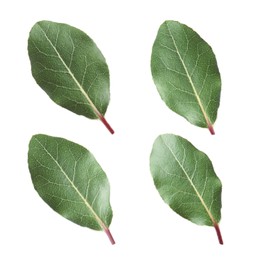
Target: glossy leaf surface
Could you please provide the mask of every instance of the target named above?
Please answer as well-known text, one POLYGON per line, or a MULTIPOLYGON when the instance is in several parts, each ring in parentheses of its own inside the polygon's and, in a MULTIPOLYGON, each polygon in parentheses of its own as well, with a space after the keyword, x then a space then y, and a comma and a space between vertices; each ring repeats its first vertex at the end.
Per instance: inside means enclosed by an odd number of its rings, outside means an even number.
POLYGON ((104 56, 90 37, 82 31, 69 25, 47 21, 40 21, 35 24, 31 30, 28 42, 28 51, 31 63, 32 74, 38 84, 49 96, 57 104, 77 114, 93 119, 99 118, 106 126, 111 133, 114 132, 104 118, 109 102, 110 97, 109 86, 109 71, 104 56))
POLYGON ((152 49, 151 67, 152 75, 158 91, 161 97, 169 108, 185 118, 191 123, 200 127, 208 127, 211 133, 214 134, 213 125, 216 119, 220 100, 221 82, 220 75, 215 56, 210 46, 192 29, 185 25, 175 21, 165 21, 160 27, 152 49))
POLYGON ((92 154, 88 150, 81 146, 65 139, 39 134, 32 137, 29 145, 28 162, 32 180, 34 187, 42 199, 54 210, 66 218, 81 226, 88 227, 95 230, 104 230, 108 235, 112 243, 115 243, 108 229, 112 219, 112 211, 109 200, 110 196, 110 189, 108 180, 104 172, 92 154))
POLYGON ((211 162, 207 155, 195 148, 192 144, 182 137, 171 134, 166 134, 158 137, 154 143, 150 159, 150 167, 154 183, 162 198, 174 211, 183 217, 199 225, 206 225, 215 227, 219 237, 220 243, 223 243, 218 226, 221 216, 221 193, 222 185, 215 173, 211 162))

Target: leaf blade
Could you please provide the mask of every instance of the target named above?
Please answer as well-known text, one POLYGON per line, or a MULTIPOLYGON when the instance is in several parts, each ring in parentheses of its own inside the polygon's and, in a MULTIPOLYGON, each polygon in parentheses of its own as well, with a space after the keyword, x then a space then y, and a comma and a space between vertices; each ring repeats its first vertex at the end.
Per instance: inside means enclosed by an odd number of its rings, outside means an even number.
POLYGON ((111 243, 114 241, 108 228, 112 219, 112 211, 109 200, 110 190, 108 180, 104 172, 93 156, 88 150, 81 146, 65 139, 38 134, 32 137, 29 145, 28 160, 29 167, 34 187, 40 196, 51 208, 64 217, 79 225, 96 230, 104 230, 109 236, 111 243))
POLYGON ((151 61, 151 69, 153 78, 158 91, 161 97, 169 108, 185 118, 192 124, 202 127, 208 127, 211 133, 214 134, 213 125, 217 116, 217 111, 219 106, 221 82, 216 60, 215 56, 211 48, 197 33, 187 26, 175 21, 165 21, 160 27, 153 46, 151 61))
POLYGON ((214 171, 212 164, 207 155, 197 149, 190 143, 182 137, 169 134, 158 136, 154 143, 150 158, 150 168, 154 183, 161 197, 176 213, 198 225, 203 225, 214 226, 216 230, 221 217, 220 211, 221 207, 221 183, 214 171))
POLYGON ((39 21, 32 27, 28 41, 28 52, 31 64, 33 76, 38 84, 49 96, 57 104, 77 114, 93 119, 99 118, 112 134, 114 131, 104 118, 109 102, 110 97, 109 88, 109 71, 104 56, 90 37, 80 30, 69 25, 47 21, 39 21))

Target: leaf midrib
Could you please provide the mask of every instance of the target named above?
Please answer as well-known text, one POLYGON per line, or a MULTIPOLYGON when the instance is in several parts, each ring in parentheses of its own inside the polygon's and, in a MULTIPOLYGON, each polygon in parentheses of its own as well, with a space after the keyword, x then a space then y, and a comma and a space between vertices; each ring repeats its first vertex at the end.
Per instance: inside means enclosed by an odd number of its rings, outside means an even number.
POLYGON ((207 206, 204 200, 197 189, 193 182, 189 176, 187 172, 182 164, 178 159, 172 150, 170 146, 166 143, 162 137, 161 138, 161 139, 163 143, 169 150, 172 155, 182 170, 185 176, 188 180, 193 189, 194 189, 195 193, 199 199, 202 205, 206 211, 214 226, 217 222, 214 218, 211 212, 207 206))
POLYGON ((79 196, 82 200, 87 208, 88 208, 93 215, 94 217, 97 221, 101 228, 105 230, 107 227, 94 210, 89 203, 84 197, 78 189, 74 183, 69 177, 66 173, 65 171, 59 163, 45 147, 36 137, 35 139, 43 149, 46 152, 59 168, 62 173, 68 181, 73 189, 74 189, 79 196))
POLYGON ((39 23, 38 25, 42 32, 44 36, 51 46, 55 52, 65 68, 68 72, 69 74, 72 78, 75 83, 92 108, 94 112, 99 118, 103 116, 102 115, 96 107, 92 101, 89 96, 85 91, 83 87, 76 78, 69 67, 67 65, 59 52, 56 47, 52 42, 46 33, 40 25, 39 23))
POLYGON ((171 31, 167 22, 166 21, 166 26, 173 43, 174 46, 176 50, 176 52, 181 62, 186 74, 193 91, 198 103, 204 117, 207 125, 208 127, 212 125, 212 124, 206 112, 202 103, 199 95, 197 91, 194 83, 190 75, 186 65, 180 53, 174 37, 171 32, 171 31))

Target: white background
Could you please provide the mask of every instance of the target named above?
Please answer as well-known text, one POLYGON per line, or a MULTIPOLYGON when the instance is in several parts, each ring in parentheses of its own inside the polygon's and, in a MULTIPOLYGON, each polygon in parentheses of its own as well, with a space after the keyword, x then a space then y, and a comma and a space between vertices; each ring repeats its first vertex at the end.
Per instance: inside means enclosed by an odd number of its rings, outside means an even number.
POLYGON ((258 1, 231 1, 175 0, 143 1, 139 0, 123 1, 110 0, 60 1, 51 0, 39 1, 14 1, 1 1, 0 8, 0 43, 1 99, 0 104, 1 122, 0 237, 0 259, 134 259, 252 259, 259 259, 259 219, 259 180, 259 122, 260 20, 258 1), (81 29, 94 39, 106 58, 111 73, 111 101, 106 114, 107 119, 115 131, 113 137, 99 121, 92 121, 55 105, 35 82, 31 75, 27 49, 28 34, 34 23, 43 19, 67 23, 81 29), (83 145, 93 153, 107 174, 111 185, 111 203, 114 215, 110 229, 116 241, 116 245, 112 246, 104 233, 81 227, 63 218, 49 208, 38 195, 32 185, 27 165, 28 143, 32 135, 38 133, 60 136, 83 145), (166 19, 177 20, 190 26, 202 36, 212 47, 216 55, 222 79, 221 103, 215 127, 216 135, 212 137, 207 129, 198 128, 168 109, 157 92, 150 73, 151 48, 159 27, 166 19), (198 226, 178 216, 163 202, 153 184, 149 169, 149 156, 154 139, 162 133, 174 133, 185 137, 211 158, 216 172, 223 184, 221 229, 225 246, 219 246, 214 228, 198 226))

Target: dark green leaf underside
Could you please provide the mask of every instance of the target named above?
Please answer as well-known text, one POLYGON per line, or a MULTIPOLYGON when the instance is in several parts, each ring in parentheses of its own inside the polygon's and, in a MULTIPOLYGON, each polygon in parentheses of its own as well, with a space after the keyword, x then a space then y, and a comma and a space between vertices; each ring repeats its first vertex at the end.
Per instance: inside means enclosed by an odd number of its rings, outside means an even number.
POLYGON ((207 155, 197 149, 184 138, 170 134, 166 134, 158 137, 154 143, 150 159, 150 167, 154 182, 156 187, 164 201, 177 213, 183 217, 197 224, 204 225, 213 226, 219 222, 221 217, 221 183, 214 171, 212 164, 207 155))
POLYGON ((88 150, 81 146, 65 139, 38 134, 32 137, 29 145, 28 162, 33 184, 42 199, 53 209, 64 217, 72 221, 77 224, 97 230, 105 229, 110 225, 112 218, 112 211, 109 200, 110 194, 110 189, 108 180, 103 170, 93 156, 88 150))
POLYGON ((28 50, 31 63, 32 71, 33 76, 38 84, 49 96, 52 100, 61 106, 75 113, 91 118, 100 118, 105 114, 109 101, 109 71, 104 57, 92 39, 80 30, 66 24, 56 23, 48 21, 40 21, 35 24, 31 30, 28 42, 28 50))
POLYGON ((185 118, 191 123, 198 126, 211 128, 216 119, 220 97, 221 81, 215 56, 211 48, 197 33, 187 26, 175 21, 166 21, 161 25, 153 46, 151 62, 151 67, 153 78, 161 97, 169 108, 185 118))

